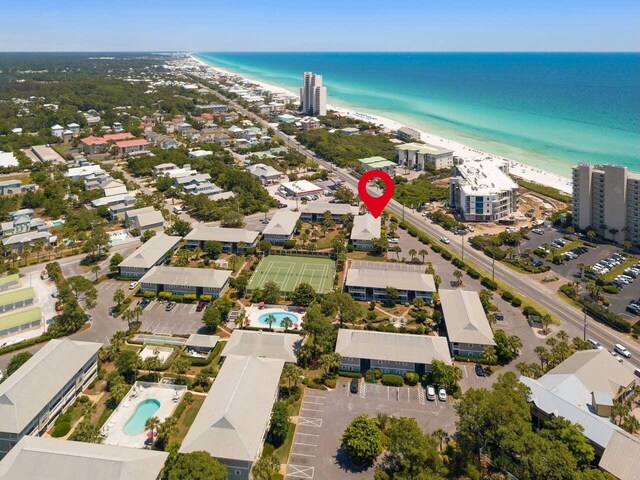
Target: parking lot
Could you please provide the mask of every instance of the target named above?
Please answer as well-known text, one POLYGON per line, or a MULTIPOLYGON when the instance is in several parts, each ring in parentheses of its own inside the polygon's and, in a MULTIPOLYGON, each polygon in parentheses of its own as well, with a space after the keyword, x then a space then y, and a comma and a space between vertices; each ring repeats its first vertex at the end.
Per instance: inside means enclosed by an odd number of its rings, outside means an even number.
POLYGON ((363 471, 352 466, 345 454, 339 451, 340 439, 345 428, 356 416, 364 414, 374 416, 378 413, 414 417, 424 431, 430 432, 440 428, 453 433, 456 415, 450 402, 426 401, 424 389, 417 387, 389 387, 378 384, 366 384, 361 380, 359 392, 355 394, 350 392, 348 380, 339 380, 336 390, 328 391, 306 389, 304 395, 286 473, 286 479, 338 479, 374 479, 374 468, 363 471))
POLYGON ((170 311, 166 311, 167 303, 156 300, 150 302, 143 312, 140 318, 142 324, 141 331, 155 334, 166 335, 186 335, 197 332, 205 327, 202 321, 202 312, 196 312, 197 304, 176 304, 174 308, 170 311))

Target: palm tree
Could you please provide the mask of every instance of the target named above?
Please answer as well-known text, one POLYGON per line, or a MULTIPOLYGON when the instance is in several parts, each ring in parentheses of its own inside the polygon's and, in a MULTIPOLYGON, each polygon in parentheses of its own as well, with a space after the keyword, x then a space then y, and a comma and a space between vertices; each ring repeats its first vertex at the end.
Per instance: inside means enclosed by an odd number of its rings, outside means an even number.
POLYGON ((596 235, 595 231, 591 230, 588 230, 586 234, 590 241, 594 241, 593 240, 596 236, 596 235))
POLYGON ((425 256, 428 255, 428 251, 427 250, 423 248, 424 249, 420 249, 418 253, 421 255, 422 259, 422 263, 424 263, 425 259, 425 256))
POLYGON ((608 230, 612 235, 612 239, 615 243, 615 237, 618 232, 619 234, 619 230, 615 228, 612 228, 608 230))
POLYGON ((550 315, 546 314, 544 315, 541 316, 543 317, 539 318, 543 325, 543 333, 546 334, 548 333, 548 326, 549 326, 551 322, 551 318, 550 315))
POLYGON ((457 285, 460 286, 462 285, 462 279, 463 275, 462 271, 458 270, 453 271, 453 275, 456 279, 457 285))
POLYGON ((293 322, 291 318, 287 316, 283 318, 280 324, 281 327, 285 329, 285 333, 286 332, 293 326, 293 322))
POLYGON ((97 282, 99 274, 101 270, 99 265, 95 264, 97 265, 92 266, 92 267, 90 270, 91 273, 95 274, 95 279, 97 282))
POLYGON ((440 428, 439 428, 433 432, 432 435, 438 442, 439 446, 439 450, 442 454, 443 451, 444 445, 445 447, 449 440, 449 435, 447 432, 440 428))
POLYGON ((41 239, 37 239, 39 240, 36 240, 33 247, 33 251, 37 253, 37 263, 39 263, 40 259, 40 252, 43 250, 44 246, 44 241, 41 239))
POLYGON ((627 415, 622 422, 622 428, 628 432, 632 434, 637 433, 640 428, 640 422, 635 416, 631 415, 627 415))
POLYGON ((516 335, 512 335, 507 338, 507 343, 510 349, 514 355, 518 355, 519 352, 523 345, 522 340, 516 335))
POLYGON ((541 367, 542 368, 544 369, 545 364, 550 360, 550 354, 548 350, 543 346, 541 345, 534 348, 534 352, 538 357, 540 361, 541 367))
POLYGON ((485 347, 484 351, 483 349, 482 357, 486 363, 490 364, 494 364, 497 363, 497 356, 496 349, 494 346, 490 345, 490 346, 485 347))
POLYGON ((303 372, 303 370, 299 367, 292 363, 286 363, 283 369, 282 376, 283 380, 286 380, 290 389, 292 384, 296 387, 303 372))
POLYGON ((416 257, 417 253, 418 252, 414 249, 410 249, 408 253, 412 260, 416 257))
POLYGON ((602 287, 597 284, 596 282, 591 281, 587 283, 586 288, 590 295, 592 300, 597 302, 600 297, 602 291, 602 287))
POLYGON ((113 297, 113 301, 116 302, 117 306, 119 307, 126 297, 125 292, 120 288, 118 288, 114 293, 113 297))
POLYGON ((146 431, 150 431, 152 435, 152 443, 156 435, 155 434, 156 432, 161 423, 157 416, 150 416, 145 423, 145 429, 146 431))
POLYGON ((392 249, 396 254, 397 255, 397 259, 400 260, 400 254, 402 251, 401 247, 397 245, 392 248, 392 249))
POLYGON ((630 414, 631 409, 627 403, 621 402, 615 402, 612 409, 612 415, 614 419, 618 418, 618 422, 615 422, 619 427, 622 422, 623 418, 630 414))
POLYGON ((629 252, 633 246, 633 242, 632 242, 629 240, 625 240, 623 243, 623 247, 626 252, 629 253, 629 252))
POLYGON ((129 328, 130 326, 131 328, 131 322, 135 317, 135 313, 130 309, 126 309, 122 314, 122 319, 127 322, 129 328))
POLYGON ((440 285, 442 281, 441 277, 439 275, 435 274, 433 276, 434 282, 436 289, 437 290, 438 290, 440 285))
POLYGON ((322 355, 319 359, 319 364, 324 370, 326 375, 332 370, 339 368, 341 364, 341 357, 339 353, 327 353, 322 355))
POLYGON ((158 441, 163 444, 166 444, 170 436, 178 432, 178 426, 176 418, 172 414, 163 421, 159 426, 157 431, 158 437, 158 441))
POLYGON ((606 234, 607 226, 605 223, 601 223, 600 226, 600 230, 601 228, 603 238, 607 239, 606 238, 606 234))
POLYGON ((583 280, 583 276, 586 266, 584 263, 578 263, 577 266, 580 278, 580 280, 583 280))
POLYGON ((272 325, 277 321, 275 316, 273 314, 269 314, 266 319, 266 323, 269 325, 269 329, 272 330, 272 325))

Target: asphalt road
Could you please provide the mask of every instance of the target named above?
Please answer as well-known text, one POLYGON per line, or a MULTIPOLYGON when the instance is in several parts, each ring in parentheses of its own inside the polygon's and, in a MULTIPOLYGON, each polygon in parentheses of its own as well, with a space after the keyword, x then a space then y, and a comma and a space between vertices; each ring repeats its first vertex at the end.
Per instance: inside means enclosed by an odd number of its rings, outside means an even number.
MULTIPOLYGON (((501 280, 510 286, 520 297, 532 299, 563 321, 568 322, 580 328, 584 327, 584 314, 576 308, 566 303, 557 296, 549 294, 549 290, 542 285, 533 281, 526 275, 516 272, 496 261, 495 266, 495 278, 501 280)), ((432 223, 413 210, 405 208, 398 202, 392 199, 387 206, 390 211, 405 218, 405 220, 436 239, 446 235, 452 241, 447 247, 456 254, 461 254, 463 237, 453 235, 438 225, 432 223)), ((612 349, 614 344, 619 343, 624 344, 633 356, 629 361, 636 367, 640 367, 640 346, 630 337, 587 317, 587 337, 597 340, 607 349, 612 349)), ((314 160, 329 171, 334 171, 336 176, 357 191, 358 180, 344 169, 339 169, 279 130, 276 130, 278 136, 284 140, 290 148, 294 148, 309 158, 314 160)), ((464 250, 465 258, 479 266, 487 272, 492 272, 492 261, 481 252, 475 250, 466 243, 464 250)), ((216 94, 221 98, 226 101, 238 111, 266 128, 270 127, 268 122, 222 95, 216 94)), ((381 192, 371 191, 377 196, 381 192)))

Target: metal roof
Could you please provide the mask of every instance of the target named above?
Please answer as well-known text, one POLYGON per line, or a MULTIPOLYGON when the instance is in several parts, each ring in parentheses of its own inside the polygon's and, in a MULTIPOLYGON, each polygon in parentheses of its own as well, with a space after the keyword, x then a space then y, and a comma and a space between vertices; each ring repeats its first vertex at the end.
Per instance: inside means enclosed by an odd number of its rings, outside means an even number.
POLYGON ((634 480, 638 478, 638 473, 640 470, 640 443, 638 439, 627 433, 622 431, 616 430, 612 434, 609 442, 600 460, 599 465, 600 468, 614 475, 621 480, 634 480))
POLYGON ((190 429, 182 443, 180 454, 198 451, 205 451, 215 458, 251 462, 255 460, 261 448, 265 433, 265 428, 269 421, 273 404, 276 399, 282 369, 284 365, 284 360, 230 355, 226 359, 190 429))
POLYGON ((226 243, 236 243, 243 242, 247 244, 253 244, 261 232, 251 230, 247 230, 239 228, 226 228, 218 227, 196 226, 185 236, 185 240, 189 241, 189 240, 205 242, 208 241, 216 241, 226 243))
POLYGON ((150 268, 156 264, 168 251, 176 246, 182 238, 178 236, 169 236, 163 233, 158 233, 140 247, 119 264, 120 268, 124 267, 135 268, 150 268))
POLYGON ((207 268, 172 267, 170 266, 153 266, 140 280, 141 283, 161 284, 166 286, 171 285, 191 287, 221 288, 225 286, 232 272, 228 270, 219 270, 207 268))
POLYGON ((51 340, 13 374, 0 384, 0 432, 20 433, 38 414, 65 386, 96 353, 102 345, 100 343, 73 341, 68 338, 51 340))
POLYGON ((477 292, 458 289, 451 290, 439 289, 439 296, 443 312, 449 340, 451 342, 481 345, 496 345, 493 339, 493 332, 488 321, 477 292))
POLYGON ((184 346, 189 347, 209 348, 214 349, 221 337, 217 336, 208 335, 200 334, 191 334, 187 340, 184 344, 184 346))
POLYGON ((40 307, 34 306, 36 307, 23 308, 0 316, 0 331, 18 326, 31 323, 42 319, 42 315, 40 307))
POLYGON ((269 223, 263 231, 263 235, 290 235, 294 232, 296 224, 302 212, 296 212, 284 209, 286 210, 280 210, 276 212, 269 223))
POLYGON ((433 360, 439 360, 451 365, 451 360, 447 339, 442 337, 357 330, 339 329, 335 351, 344 357, 424 364, 431 364, 433 360))
POLYGON ((351 240, 372 240, 375 238, 380 238, 381 232, 381 217, 376 218, 369 214, 364 215, 359 215, 354 217, 353 225, 350 236, 351 240))
POLYGON ((311 202, 301 207, 301 213, 318 214, 322 214, 327 211, 331 212, 334 215, 349 215, 347 214, 357 215, 358 211, 358 207, 353 206, 349 204, 341 203, 317 202, 311 202))
POLYGON ((453 154, 452 150, 441 147, 428 144, 416 143, 406 143, 395 147, 396 151, 406 150, 415 151, 420 154, 434 155, 453 154))
POLYGON ((160 473, 169 454, 167 452, 96 444, 32 436, 24 436, 0 462, 0 480, 156 480, 160 473))
POLYGON ((232 355, 249 355, 259 357, 280 359, 285 361, 294 363, 297 361, 296 352, 301 345, 304 337, 300 335, 275 332, 254 331, 244 330, 234 330, 222 353, 223 356, 232 355))
POLYGON ((29 299, 34 297, 35 293, 33 287, 22 288, 24 289, 15 290, 11 290, 6 292, 0 293, 0 306, 5 306, 17 302, 29 299))
POLYGON ((345 284, 349 287, 362 287, 384 289, 388 287, 392 287, 401 290, 425 292, 435 292, 436 288, 432 275, 414 271, 410 271, 396 270, 392 268, 386 268, 386 263, 380 261, 378 266, 362 268, 349 268, 346 278, 345 284))

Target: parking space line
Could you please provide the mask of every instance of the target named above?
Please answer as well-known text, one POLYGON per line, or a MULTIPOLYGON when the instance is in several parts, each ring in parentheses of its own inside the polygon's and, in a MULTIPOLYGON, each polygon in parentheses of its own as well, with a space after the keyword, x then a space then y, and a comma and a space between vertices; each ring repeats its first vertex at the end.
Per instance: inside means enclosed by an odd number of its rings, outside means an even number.
POLYGON ((298 419, 298 426, 307 426, 312 427, 321 428, 322 424, 322 419, 318 418, 310 417, 306 417, 300 416, 298 419))
POLYGON ((366 395, 366 382, 361 382, 360 393, 360 398, 364 399, 366 395))
POLYGON ((324 403, 316 402, 309 401, 305 399, 305 403, 310 404, 323 406, 325 405, 324 403))
POLYGON ((311 398, 324 399, 327 397, 317 395, 309 394, 305 394, 305 398, 311 398))
POLYGON ((286 477, 290 477, 294 476, 301 479, 313 479, 314 473, 314 467, 290 464, 287 466, 293 470, 289 473, 287 473, 286 477))
POLYGON ((296 435, 300 435, 309 436, 317 437, 320 435, 316 434, 313 434, 301 432, 296 432, 296 435))
POLYGON ((300 453, 295 452, 291 452, 291 455, 301 456, 314 458, 316 457, 315 455, 300 453))
POLYGON ((294 445, 299 445, 306 446, 317 447, 318 445, 316 444, 312 444, 300 442, 293 442, 294 445))
POLYGON ((408 400, 409 403, 411 403, 411 389, 407 388, 408 400))
POLYGON ((321 413, 324 411, 318 409, 308 408, 303 406, 302 405, 301 410, 306 410, 315 412, 319 412, 321 413))

